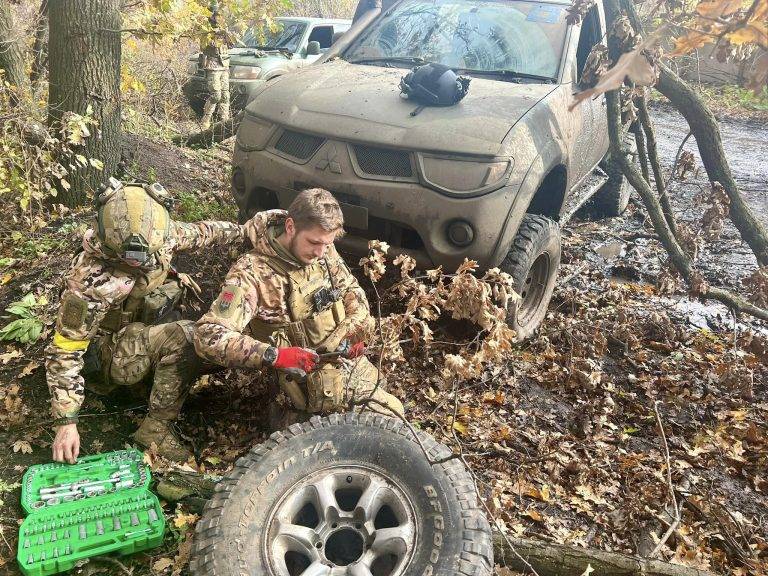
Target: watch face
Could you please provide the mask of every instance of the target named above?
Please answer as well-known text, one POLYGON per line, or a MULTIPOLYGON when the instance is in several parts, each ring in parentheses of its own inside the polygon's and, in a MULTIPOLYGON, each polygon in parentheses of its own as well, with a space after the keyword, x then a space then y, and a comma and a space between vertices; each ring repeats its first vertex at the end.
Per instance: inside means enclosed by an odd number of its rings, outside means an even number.
POLYGON ((262 357, 263 362, 269 365, 273 364, 277 358, 277 352, 276 348, 270 346, 270 347, 265 350, 262 357))

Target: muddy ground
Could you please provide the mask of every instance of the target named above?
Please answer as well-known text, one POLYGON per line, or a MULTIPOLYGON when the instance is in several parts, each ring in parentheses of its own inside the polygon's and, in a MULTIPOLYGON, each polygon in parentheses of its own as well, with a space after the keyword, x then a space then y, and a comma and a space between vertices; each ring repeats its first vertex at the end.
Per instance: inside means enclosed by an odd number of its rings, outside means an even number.
MULTIPOLYGON (((639 206, 633 203, 624 218, 595 222, 577 219, 565 227, 563 269, 551 310, 539 337, 520 346, 510 364, 492 369, 480 380, 453 385, 437 375, 442 354, 467 343, 460 328, 448 321, 438 324, 435 339, 446 344, 411 351, 408 363, 388 367, 395 392, 403 398, 411 420, 463 453, 477 475, 479 488, 499 527, 510 534, 630 553, 647 552, 654 536, 664 532, 663 512, 669 501, 664 457, 654 405, 669 440, 674 481, 686 503, 680 527, 661 552, 665 559, 731 574, 758 573, 768 554, 768 439, 765 432, 768 413, 768 328, 748 318, 735 318, 721 305, 691 301, 684 293, 661 294, 656 287, 663 252, 639 206), (452 419, 455 402, 460 426, 452 419)), ((27 465, 49 461, 51 439, 43 364, 45 337, 32 346, 0 346, 0 447, 5 455, 0 463, 0 572, 18 573, 14 560, 20 516, 18 484, 27 465)), ((248 447, 264 437, 264 388, 258 375, 236 373, 207 378, 196 387, 185 408, 180 430, 195 446, 202 471, 222 474, 248 447)), ((23 240, 4 238, 0 255, 18 260, 2 272, 1 307, 31 291, 55 299, 58 282, 87 218, 82 214, 68 214, 23 240)), ((227 147, 196 154, 136 138, 127 138, 128 169, 138 176, 153 176, 174 192, 194 194, 212 205, 227 205, 227 147)), ((725 148, 735 175, 751 207, 768 226, 768 126, 725 118, 721 124, 725 148)), ((79 426, 84 454, 123 448, 145 411, 144 398, 87 395, 79 426)), ((709 283, 742 289, 741 280, 755 269, 755 259, 729 223, 721 239, 706 245, 698 263, 709 283)), ((183 571, 188 530, 195 519, 168 505, 171 530, 162 548, 121 560, 133 574, 151 573, 161 558, 170 558, 183 571)), ((203 300, 210 303, 234 254, 212 251, 180 258, 179 270, 194 273, 204 289, 203 300)), ((681 117, 662 105, 653 109, 664 167, 668 171, 686 131, 681 117)), ((675 187, 672 199, 679 218, 696 226, 700 194, 710 189, 702 172, 675 187)), ((80 569, 85 573, 124 571, 111 561, 95 560, 80 569)), ((385 314, 399 304, 386 290, 387 280, 380 286, 385 314)), ((39 310, 48 323, 44 336, 50 337, 53 301, 39 310)), ((184 310, 190 319, 201 315, 201 305, 184 310)), ((692 138, 685 148, 696 151, 692 138)))

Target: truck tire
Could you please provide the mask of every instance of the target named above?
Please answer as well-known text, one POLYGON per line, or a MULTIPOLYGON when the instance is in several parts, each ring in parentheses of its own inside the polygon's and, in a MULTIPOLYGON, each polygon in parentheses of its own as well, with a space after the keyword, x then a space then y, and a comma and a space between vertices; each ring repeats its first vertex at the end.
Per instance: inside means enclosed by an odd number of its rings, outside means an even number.
MULTIPOLYGON (((588 207, 589 214, 597 218, 617 217, 624 213, 628 205, 631 191, 631 186, 624 175, 619 163, 612 159, 609 152, 599 166, 608 174, 608 180, 593 196, 588 207)), ((630 155, 634 159, 638 153, 633 133, 629 132, 624 135, 625 146, 630 150, 630 155)))
POLYGON ((270 576, 346 575, 398 576, 430 574, 436 576, 491 576, 494 565, 490 526, 479 508, 472 477, 459 459, 449 459, 438 464, 430 464, 423 451, 433 460, 445 460, 452 452, 423 432, 412 433, 403 421, 366 412, 316 417, 271 435, 269 439, 238 460, 229 475, 219 482, 197 525, 190 566, 192 576, 238 576, 243 573, 270 576))
POLYGON ((516 333, 516 340, 521 341, 531 337, 545 317, 548 305, 552 295, 558 273, 561 255, 560 229, 557 223, 545 216, 532 214, 525 214, 510 249, 500 268, 512 276, 515 289, 521 297, 520 301, 511 305, 508 311, 507 322, 516 333))

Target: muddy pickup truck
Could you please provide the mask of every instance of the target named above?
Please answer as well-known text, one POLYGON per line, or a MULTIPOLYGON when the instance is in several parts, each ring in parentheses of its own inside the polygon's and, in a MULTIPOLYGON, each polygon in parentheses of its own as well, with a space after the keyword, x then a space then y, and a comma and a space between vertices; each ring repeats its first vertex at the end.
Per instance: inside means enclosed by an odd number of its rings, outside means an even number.
POLYGON ((237 135, 232 174, 233 193, 243 218, 258 210, 287 206, 300 190, 318 185, 332 191, 343 205, 347 232, 341 247, 353 252, 365 252, 368 238, 386 240, 395 250, 413 255, 422 268, 442 265, 449 270, 467 258, 477 260, 482 268, 499 267, 512 275, 522 300, 510 310, 508 320, 521 339, 530 336, 543 319, 555 284, 560 260, 560 227, 588 199, 593 212, 612 217, 621 214, 628 203, 628 188, 609 159, 605 96, 587 99, 569 112, 590 49, 605 36, 605 20, 601 3, 595 3, 579 26, 566 23, 568 2, 511 0, 396 0, 383 6, 359 7, 353 27, 320 61, 297 72, 261 83, 255 88, 237 135), (453 107, 427 107, 413 116, 417 104, 402 97, 397 83, 409 70, 428 61, 443 64, 472 79, 467 96, 453 107))

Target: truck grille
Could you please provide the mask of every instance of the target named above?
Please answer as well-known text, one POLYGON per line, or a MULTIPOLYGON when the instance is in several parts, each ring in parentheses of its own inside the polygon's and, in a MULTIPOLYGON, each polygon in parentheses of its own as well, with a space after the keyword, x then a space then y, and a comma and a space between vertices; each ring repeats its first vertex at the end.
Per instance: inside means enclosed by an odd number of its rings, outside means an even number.
POLYGON ((413 172, 410 159, 410 155, 408 152, 360 145, 353 145, 354 152, 359 168, 366 174, 378 176, 401 178, 409 178, 413 176, 413 172))
POLYGON ((288 130, 284 130, 274 147, 277 150, 289 156, 302 160, 307 160, 317 151, 324 142, 324 138, 292 131, 288 130))

